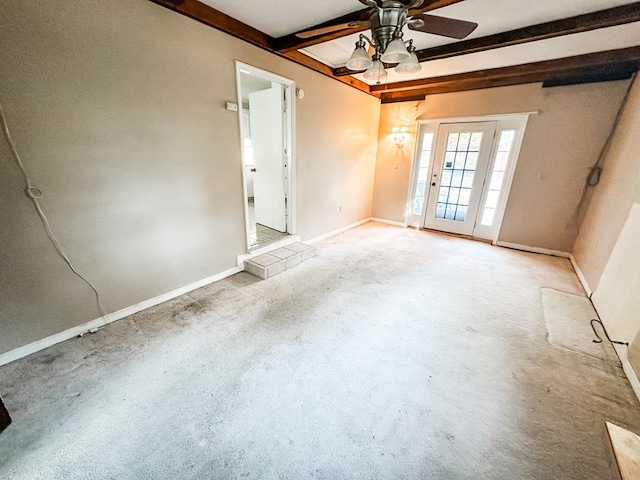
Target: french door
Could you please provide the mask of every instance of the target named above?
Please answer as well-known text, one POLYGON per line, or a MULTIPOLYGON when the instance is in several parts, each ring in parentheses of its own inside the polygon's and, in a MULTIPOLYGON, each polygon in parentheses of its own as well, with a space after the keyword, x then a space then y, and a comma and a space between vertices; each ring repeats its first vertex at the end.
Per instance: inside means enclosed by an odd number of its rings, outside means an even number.
POLYGON ((439 129, 432 172, 430 180, 429 191, 424 227, 459 234, 472 235, 478 213, 496 129, 496 122, 478 122, 474 123, 443 124, 439 129))
POLYGON ((405 220, 405 224, 471 236, 496 241, 499 232, 529 114, 513 114, 503 116, 456 119, 449 122, 429 121, 419 124, 418 135, 405 220))

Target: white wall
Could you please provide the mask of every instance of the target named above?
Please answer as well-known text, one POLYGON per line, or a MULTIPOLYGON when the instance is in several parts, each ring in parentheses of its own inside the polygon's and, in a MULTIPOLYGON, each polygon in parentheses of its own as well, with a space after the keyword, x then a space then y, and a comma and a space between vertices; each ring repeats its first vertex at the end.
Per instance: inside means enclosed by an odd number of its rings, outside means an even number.
MULTIPOLYGON (((237 100, 235 59, 295 80, 308 93, 297 105, 297 203, 298 233, 307 239, 370 217, 379 111, 377 99, 145 0, 28 0, 2 3, 0 10, 0 94, 18 147, 36 184, 46 192, 42 202, 56 232, 76 265, 100 288, 108 311, 115 311, 210 276, 235 266, 237 255, 245 251, 239 123, 237 114, 225 110, 225 101, 237 100)), ((91 291, 69 271, 50 245, 28 199, 24 195, 22 181, 5 142, 0 141, 0 353, 99 317, 91 291)))

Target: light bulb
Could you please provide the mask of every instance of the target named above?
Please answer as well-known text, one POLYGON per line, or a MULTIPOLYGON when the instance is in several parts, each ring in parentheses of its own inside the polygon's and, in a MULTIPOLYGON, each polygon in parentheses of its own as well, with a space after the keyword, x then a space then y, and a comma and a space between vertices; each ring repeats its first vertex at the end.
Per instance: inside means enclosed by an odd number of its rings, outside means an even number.
POLYGON ((369 69, 363 74, 364 78, 369 80, 373 80, 379 83, 387 78, 387 73, 382 62, 378 59, 375 59, 369 69))
POLYGON ((394 68, 397 73, 404 74, 413 73, 421 71, 422 66, 419 61, 415 52, 412 52, 409 58, 401 62, 394 68))
POLYGON ((398 63, 409 58, 410 54, 406 49, 403 39, 397 38, 390 42, 385 51, 381 56, 381 60, 385 63, 398 63))
POLYGON ((365 70, 369 68, 374 62, 369 58, 365 48, 357 45, 352 54, 349 60, 346 64, 346 67, 351 70, 365 70))

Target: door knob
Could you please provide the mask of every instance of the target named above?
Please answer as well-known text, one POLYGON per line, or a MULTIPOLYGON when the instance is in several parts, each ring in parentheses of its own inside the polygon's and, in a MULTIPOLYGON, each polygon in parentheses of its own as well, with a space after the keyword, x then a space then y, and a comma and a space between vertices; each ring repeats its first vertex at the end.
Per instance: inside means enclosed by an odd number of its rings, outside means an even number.
POLYGON ((436 186, 436 182, 432 182, 431 186, 432 184, 432 186, 436 186))

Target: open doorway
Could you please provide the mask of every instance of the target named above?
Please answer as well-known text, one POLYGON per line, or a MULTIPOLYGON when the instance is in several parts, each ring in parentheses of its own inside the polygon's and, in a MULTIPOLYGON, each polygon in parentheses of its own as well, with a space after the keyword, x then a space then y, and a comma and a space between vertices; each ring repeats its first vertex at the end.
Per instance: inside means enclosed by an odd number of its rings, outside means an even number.
POLYGON ((236 62, 242 146, 243 175, 247 242, 247 249, 252 250, 277 241, 288 235, 295 233, 293 209, 294 198, 293 151, 293 102, 294 82, 262 70, 236 62))

